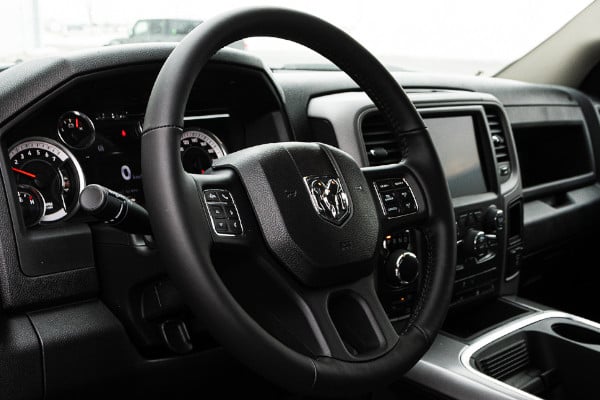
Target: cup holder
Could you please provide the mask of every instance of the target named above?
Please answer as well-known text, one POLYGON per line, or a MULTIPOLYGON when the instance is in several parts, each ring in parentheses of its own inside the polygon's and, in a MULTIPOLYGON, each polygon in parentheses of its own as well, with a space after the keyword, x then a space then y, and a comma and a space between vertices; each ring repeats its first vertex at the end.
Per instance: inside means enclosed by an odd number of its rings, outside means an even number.
POLYGON ((554 323, 551 327, 554 332, 564 338, 581 343, 595 345, 600 345, 600 332, 599 332, 577 325, 565 323, 554 323))

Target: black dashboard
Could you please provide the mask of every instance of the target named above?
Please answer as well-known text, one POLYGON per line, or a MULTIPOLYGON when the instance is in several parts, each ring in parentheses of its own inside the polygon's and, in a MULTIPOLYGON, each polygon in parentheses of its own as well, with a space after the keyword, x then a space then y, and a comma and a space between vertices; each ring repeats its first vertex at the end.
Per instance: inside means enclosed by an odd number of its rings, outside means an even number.
MULTIPOLYGON (((0 216, 6 223, 0 236, 0 298, 4 309, 11 312, 91 302, 88 316, 98 312, 103 316, 82 337, 107 330, 123 341, 121 323, 137 349, 136 355, 103 354, 99 363, 120 360, 126 365, 153 359, 155 369, 178 352, 159 333, 173 316, 189 325, 195 353, 216 347, 200 324, 191 317, 167 280, 151 236, 125 234, 97 221, 78 208, 78 195, 87 184, 102 184, 143 206, 144 200, 140 166, 140 139, 146 103, 159 67, 172 48, 141 45, 125 52, 114 49, 36 64, 34 69, 16 66, 0 74, 0 118, 1 166, 5 197, 0 195, 0 216), (166 311, 154 308, 153 295, 160 292, 171 300, 174 308, 166 311), (100 298, 113 313, 110 317, 94 300, 100 298)), ((600 153, 598 106, 591 98, 572 89, 487 78, 443 76, 403 72, 395 75, 425 120, 442 161, 455 207, 458 253, 453 307, 457 308, 486 299, 517 293, 523 260, 596 226, 600 215, 600 194, 595 161, 600 153)), ((398 137, 394 137, 370 99, 343 73, 328 71, 270 71, 252 56, 226 50, 219 53, 200 76, 189 99, 180 150, 184 168, 190 173, 205 173, 215 158, 253 145, 289 140, 325 142, 348 152, 362 166, 386 165, 402 160, 398 137)), ((391 318, 400 324, 410 312, 419 282, 396 282, 387 272, 386 258, 396 250, 422 251, 420 233, 409 229, 385 233, 381 249, 380 295, 391 318)), ((400 213, 410 208, 396 192, 378 188, 389 195, 379 199, 384 213, 400 213)), ((59 394, 66 384, 60 380, 70 374, 84 383, 89 381, 86 372, 65 368, 43 390, 59 394)), ((39 313, 35 336, 51 338, 56 332, 42 322, 39 313)), ((47 360, 46 369, 58 368, 78 355, 72 348, 65 361, 47 360)), ((63 324, 77 324, 80 314, 64 314, 63 324)), ((31 356, 11 348, 15 357, 24 359, 31 356)))

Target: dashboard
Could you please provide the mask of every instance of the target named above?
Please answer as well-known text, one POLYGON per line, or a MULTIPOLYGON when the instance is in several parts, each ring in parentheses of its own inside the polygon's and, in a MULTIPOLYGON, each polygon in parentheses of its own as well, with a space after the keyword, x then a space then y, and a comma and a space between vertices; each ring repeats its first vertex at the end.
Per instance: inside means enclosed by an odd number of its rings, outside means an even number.
MULTIPOLYGON (((144 199, 141 176, 141 139, 146 98, 149 94, 157 69, 142 68, 133 79, 130 73, 111 72, 108 77, 99 77, 79 83, 68 89, 37 114, 14 129, 8 140, 8 161, 14 176, 23 222, 27 228, 64 222, 77 214, 79 193, 89 184, 100 184, 144 206, 144 199)), ((261 104, 271 108, 276 100, 264 93, 264 87, 255 82, 256 78, 240 77, 238 82, 223 82, 222 70, 214 73, 208 72, 195 88, 184 122, 184 131, 180 139, 180 149, 182 164, 186 172, 201 174, 211 167, 212 161, 249 144, 258 144, 272 141, 273 137, 247 136, 246 126, 254 118, 259 119, 267 110, 236 109, 235 91, 241 90, 244 85, 259 85, 263 90, 253 90, 257 98, 268 97, 261 104)))
MULTIPOLYGON (((60 345, 50 339, 59 332, 42 318, 61 321, 63 326, 86 326, 72 342, 91 346, 87 339, 108 331, 118 343, 133 342, 134 352, 95 354, 99 363, 134 368, 148 361, 155 368, 171 368, 171 360, 182 354, 198 356, 217 347, 200 323, 191 316, 167 278, 151 235, 129 235, 100 222, 79 208, 79 195, 86 185, 100 184, 144 206, 140 164, 140 142, 147 99, 160 66, 171 50, 170 45, 140 46, 125 51, 114 48, 26 67, 16 66, 0 74, 0 161, 4 193, 0 198, 0 218, 7 223, 0 237, 0 298, 4 310, 32 312, 32 346, 39 346, 37 337, 47 338, 46 354, 58 353, 60 345), (194 348, 188 352, 165 341, 164 324, 175 319, 185 325, 194 348), (49 306, 70 308, 74 304, 77 312, 39 311, 49 306), (156 306, 156 296, 171 308, 156 306)), ((599 103, 574 89, 485 78, 444 76, 399 72, 393 76, 403 85, 428 127, 448 181, 455 212, 458 254, 452 308, 458 310, 503 296, 517 295, 526 260, 586 231, 596 232, 600 216, 600 192, 595 165, 600 153, 599 103)), ((185 130, 179 139, 182 165, 190 173, 203 174, 215 159, 253 145, 285 141, 317 141, 336 146, 350 154, 360 166, 381 166, 402 161, 401 146, 370 99, 344 73, 331 71, 271 71, 251 55, 225 50, 218 53, 196 82, 185 113, 185 130)), ((421 280, 397 281, 388 262, 397 251, 410 251, 420 257, 424 251, 421 231, 410 228, 383 233, 378 289, 389 318, 400 328, 411 311, 421 280)), ((49 357, 44 368, 58 372, 47 381, 47 393, 60 393, 72 379, 87 382, 86 372, 64 365, 78 357, 77 349, 61 350, 61 362, 49 357)), ((412 207, 399 191, 379 186, 381 212, 401 214, 412 207)), ((474 332, 462 326, 446 328, 446 335, 465 343, 474 332)), ((226 262, 244 262, 244 254, 216 255, 226 262)), ((19 349, 11 349, 16 361, 26 357, 19 349)), ((43 365, 37 359, 30 365, 43 365)))
MULTIPOLYGON (((11 145, 8 151, 8 158, 17 184, 19 204, 25 225, 30 228, 40 224, 48 224, 67 219, 77 212, 78 196, 87 184, 99 184, 113 190, 142 205, 144 201, 141 177, 141 165, 140 143, 142 131, 142 116, 125 112, 121 114, 104 113, 91 117, 82 112, 70 110, 62 114, 57 121, 57 134, 59 141, 48 137, 38 136, 28 137, 11 145)), ((187 116, 185 129, 180 138, 180 149, 182 164, 186 172, 201 174, 211 167, 213 161, 227 154, 227 149, 219 137, 213 131, 220 132, 220 136, 228 136, 232 123, 229 113, 206 115, 187 116)))

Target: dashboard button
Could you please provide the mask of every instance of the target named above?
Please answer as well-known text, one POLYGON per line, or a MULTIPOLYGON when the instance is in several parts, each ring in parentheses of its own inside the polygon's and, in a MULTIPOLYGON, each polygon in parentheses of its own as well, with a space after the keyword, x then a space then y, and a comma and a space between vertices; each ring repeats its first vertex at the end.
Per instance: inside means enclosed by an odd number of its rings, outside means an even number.
POLYGON ((219 202, 219 192, 215 190, 205 190, 204 192, 205 200, 208 202, 219 202))
POLYGON ((218 205, 209 205, 209 210, 212 217, 216 219, 222 219, 226 218, 226 215, 224 210, 222 206, 218 205))
POLYGON ((217 233, 230 233, 229 226, 226 220, 215 220, 214 223, 215 229, 217 233))

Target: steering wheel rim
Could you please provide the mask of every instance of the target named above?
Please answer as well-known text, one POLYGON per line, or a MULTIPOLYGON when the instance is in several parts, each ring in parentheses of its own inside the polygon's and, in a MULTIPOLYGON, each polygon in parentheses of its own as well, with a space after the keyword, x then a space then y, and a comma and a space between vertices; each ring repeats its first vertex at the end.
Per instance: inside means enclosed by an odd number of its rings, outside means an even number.
MULTIPOLYGON (((420 116, 402 89, 384 67, 364 48, 341 30, 311 15, 280 8, 251 8, 226 13, 201 24, 176 47, 163 66, 154 85, 146 111, 142 141, 142 164, 144 191, 154 233, 169 273, 186 298, 194 313, 205 321, 209 330, 230 351, 253 369, 289 390, 319 395, 330 395, 365 392, 398 378, 418 361, 431 344, 445 317, 453 285, 455 246, 454 216, 446 181, 431 140, 420 116), (369 189, 377 177, 410 176, 413 188, 419 187, 418 198, 424 206, 421 215, 426 215, 427 224, 422 225, 427 246, 423 286, 408 326, 396 339, 390 331, 391 324, 381 320, 382 306, 375 301, 372 308, 386 344, 376 353, 361 357, 306 354, 285 344, 258 324, 231 294, 217 273, 210 257, 211 248, 220 238, 216 237, 209 224, 210 218, 203 200, 203 188, 241 180, 240 191, 231 191, 238 198, 247 197, 258 222, 256 231, 268 238, 264 222, 265 217, 256 206, 248 181, 257 178, 248 172, 287 154, 299 158, 323 153, 339 173, 342 182, 353 181, 352 187, 344 183, 357 208, 350 220, 375 210, 375 198, 369 189), (277 144, 260 146, 228 156, 214 166, 215 174, 192 176, 183 171, 179 157, 179 141, 187 99, 196 77, 214 53, 227 44, 251 36, 273 36, 294 41, 313 49, 329 59, 354 79, 380 109, 401 142, 403 161, 395 166, 359 169, 349 156, 337 149, 322 145, 277 144), (190 210, 198 210, 197 216, 189 216, 190 210)), ((347 287, 367 297, 372 296, 374 271, 356 273, 347 287)), ((371 243, 380 243, 382 229, 391 223, 380 216, 371 243)), ((374 260, 365 256, 360 261, 371 268, 374 260)), ((266 240, 272 252, 278 253, 270 241, 266 240)), ((307 280, 298 286, 313 284, 307 280)), ((227 244, 236 239, 226 239, 227 244)))

